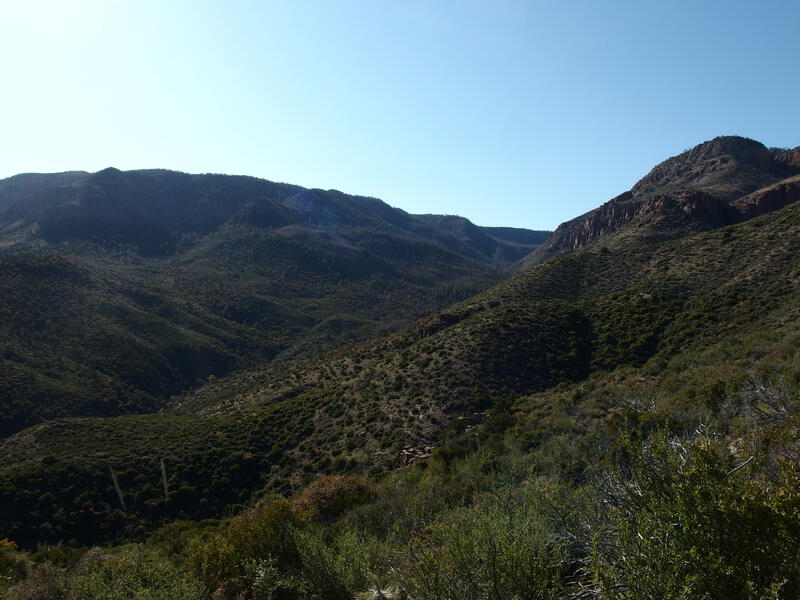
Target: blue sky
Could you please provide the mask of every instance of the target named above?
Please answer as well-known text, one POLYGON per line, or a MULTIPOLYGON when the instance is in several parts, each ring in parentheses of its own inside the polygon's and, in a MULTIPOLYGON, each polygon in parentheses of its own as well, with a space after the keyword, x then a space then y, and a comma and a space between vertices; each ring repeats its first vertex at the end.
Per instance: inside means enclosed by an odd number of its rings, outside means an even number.
POLYGON ((717 135, 739 133, 773 146, 800 146, 799 3, 795 1, 591 2, 382 0, 204 1, 1 0, 0 5, 0 53, 3 73, 0 91, 0 178, 20 172, 152 168, 254 175, 273 180, 375 196, 408 211, 459 214, 479 224, 550 229, 626 190, 660 160, 717 135))

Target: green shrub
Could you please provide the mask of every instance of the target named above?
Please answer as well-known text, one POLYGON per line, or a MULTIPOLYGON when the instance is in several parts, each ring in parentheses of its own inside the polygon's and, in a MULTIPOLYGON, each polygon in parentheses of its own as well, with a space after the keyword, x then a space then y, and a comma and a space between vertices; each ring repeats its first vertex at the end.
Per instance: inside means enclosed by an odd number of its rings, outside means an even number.
POLYGON ((549 524, 548 511, 542 490, 531 484, 523 489, 506 489, 491 495, 478 505, 457 509, 443 515, 428 530, 411 534, 405 550, 398 554, 391 573, 401 587, 413 598, 423 600, 443 600, 449 598, 468 598, 478 600, 506 600, 510 598, 546 599, 557 597, 566 549, 549 524))
POLYGON ((28 578, 10 589, 7 597, 11 600, 203 600, 202 584, 188 573, 169 561, 162 553, 149 548, 136 546, 124 548, 113 552, 96 549, 87 552, 74 569, 68 570, 59 568, 47 563, 35 568, 28 578))
POLYGON ((282 497, 272 497, 257 507, 229 520, 225 527, 198 535, 189 542, 187 549, 188 562, 192 569, 202 581, 207 591, 220 599, 236 597, 252 588, 260 566, 278 564, 285 573, 297 566, 298 560, 293 534, 293 526, 298 523, 298 518, 290 503, 282 497))
POLYGON ((746 464, 722 445, 708 440, 685 444, 660 435, 628 454, 624 466, 606 487, 598 522, 592 559, 595 577, 608 598, 677 600, 726 598, 734 600, 793 599, 800 597, 800 563, 797 559, 800 546, 800 474, 794 461, 780 460, 777 472, 769 476, 758 472, 753 461, 746 464))
POLYGON ((385 565, 380 562, 387 551, 373 539, 352 529, 346 530, 331 541, 327 540, 326 530, 321 527, 303 531, 297 530, 295 534, 302 567, 301 575, 306 584, 305 588, 309 597, 331 600, 351 600, 356 593, 362 592, 367 588, 369 573, 379 567, 385 570, 385 565))
POLYGON ((32 566, 30 560, 22 553, 17 550, 16 546, 13 542, 6 540, 0 540, 0 593, 4 592, 10 585, 23 578, 28 574, 32 566))
POLYGON ((373 491, 369 483, 364 477, 353 475, 322 475, 313 480, 293 501, 293 505, 298 514, 312 521, 331 522, 351 508, 368 500, 372 496, 373 491))
POLYGON ((6 596, 7 600, 71 600, 67 594, 67 578, 64 570, 49 564, 34 567, 25 579, 8 589, 6 596))

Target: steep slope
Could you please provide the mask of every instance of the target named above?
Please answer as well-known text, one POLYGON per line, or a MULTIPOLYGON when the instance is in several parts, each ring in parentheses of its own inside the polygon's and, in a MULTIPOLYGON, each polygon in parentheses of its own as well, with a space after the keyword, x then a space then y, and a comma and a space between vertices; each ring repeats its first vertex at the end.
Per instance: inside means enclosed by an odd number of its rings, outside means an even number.
POLYGON ((237 367, 313 349, 320 350, 354 337, 363 338, 403 324, 432 310, 468 296, 499 280, 509 260, 487 255, 466 241, 378 200, 243 177, 109 169, 93 174, 22 175, 0 182, 0 312, 10 317, 0 321, 0 437, 45 419, 67 416, 99 416, 159 410, 171 395, 237 367))
MULTIPOLYGON (((56 421, 31 428, 6 440, 0 448, 0 498, 3 529, 20 541, 73 538, 86 544, 118 535, 128 527, 148 527, 169 514, 196 518, 217 515, 226 506, 246 502, 262 489, 287 490, 308 480, 315 473, 389 468, 402 464, 403 449, 413 454, 439 442, 447 429, 481 420, 474 413, 517 402, 529 395, 540 423, 530 430, 531 443, 540 443, 543 434, 572 427, 567 407, 538 405, 535 394, 557 391, 550 396, 571 403, 570 386, 610 378, 674 377, 689 365, 736 371, 755 357, 789 363, 797 360, 796 336, 800 322, 800 204, 793 204, 746 222, 670 240, 613 249, 598 245, 582 248, 531 268, 485 292, 384 338, 334 352, 323 358, 280 364, 214 381, 181 399, 170 415, 56 421), (115 470, 129 503, 127 514, 119 510, 109 465, 115 470), (169 469, 169 497, 165 502, 157 463, 163 457, 169 469), (33 498, 38 510, 29 511, 33 498)), ((592 427, 591 415, 604 415, 605 407, 595 405, 578 427, 592 427)))
POLYGON ((535 264, 557 254, 584 246, 602 237, 613 243, 609 236, 613 234, 646 240, 665 239, 739 222, 785 205, 775 202, 758 205, 751 203, 747 211, 737 202, 745 196, 799 174, 797 158, 800 148, 789 151, 770 150, 755 140, 725 135, 703 143, 656 166, 629 191, 619 195, 596 209, 559 226, 550 239, 525 258, 523 265, 535 264))

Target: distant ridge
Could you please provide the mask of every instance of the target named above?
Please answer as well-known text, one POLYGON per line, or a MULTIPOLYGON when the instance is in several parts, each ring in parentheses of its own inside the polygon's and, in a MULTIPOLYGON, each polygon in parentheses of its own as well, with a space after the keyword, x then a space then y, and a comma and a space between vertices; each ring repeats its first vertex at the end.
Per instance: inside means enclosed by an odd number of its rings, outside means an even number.
POLYGON ((316 190, 244 176, 207 174, 195 175, 161 169, 139 170, 124 172, 110 166, 96 173, 70 172, 51 174, 22 174, 0 181, 0 244, 9 245, 7 234, 37 223, 35 240, 48 243, 87 242, 105 247, 133 245, 140 254, 165 257, 175 251, 175 238, 188 233, 205 234, 231 221, 242 222, 255 218, 259 227, 279 227, 293 225, 322 229, 361 227, 399 230, 405 235, 433 241, 447 249, 474 260, 505 266, 519 258, 519 254, 538 245, 547 233, 519 230, 509 238, 499 227, 491 234, 462 217, 430 215, 411 215, 373 198, 350 196, 334 190, 316 190))

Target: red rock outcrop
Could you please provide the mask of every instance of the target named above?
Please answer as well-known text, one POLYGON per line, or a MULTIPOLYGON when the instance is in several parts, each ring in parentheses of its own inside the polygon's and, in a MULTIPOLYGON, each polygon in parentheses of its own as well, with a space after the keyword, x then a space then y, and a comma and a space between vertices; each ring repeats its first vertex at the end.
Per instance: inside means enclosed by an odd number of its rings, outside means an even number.
POLYGON ((646 239, 677 237, 698 231, 731 224, 770 212, 798 200, 800 182, 786 183, 784 179, 800 173, 800 147, 784 151, 770 150, 757 141, 735 136, 722 136, 701 144, 656 166, 629 191, 607 202, 596 209, 560 225, 546 242, 521 262, 521 266, 535 264, 558 254, 587 245, 602 237, 628 227, 632 233, 646 239))
POLYGON ((775 157, 775 161, 793 168, 800 169, 800 146, 793 149, 778 153, 775 157))
POLYGON ((548 242, 549 247, 560 251, 576 249, 589 243, 602 236, 617 230, 624 224, 630 221, 641 209, 641 204, 632 202, 624 203, 614 199, 602 205, 597 209, 577 219, 559 226, 548 242))
MULTIPOLYGON (((800 176, 753 193, 737 201, 734 205, 744 219, 751 219, 776 210, 800 200, 800 176)), ((797 157, 800 161, 800 149, 796 149, 797 157)))

